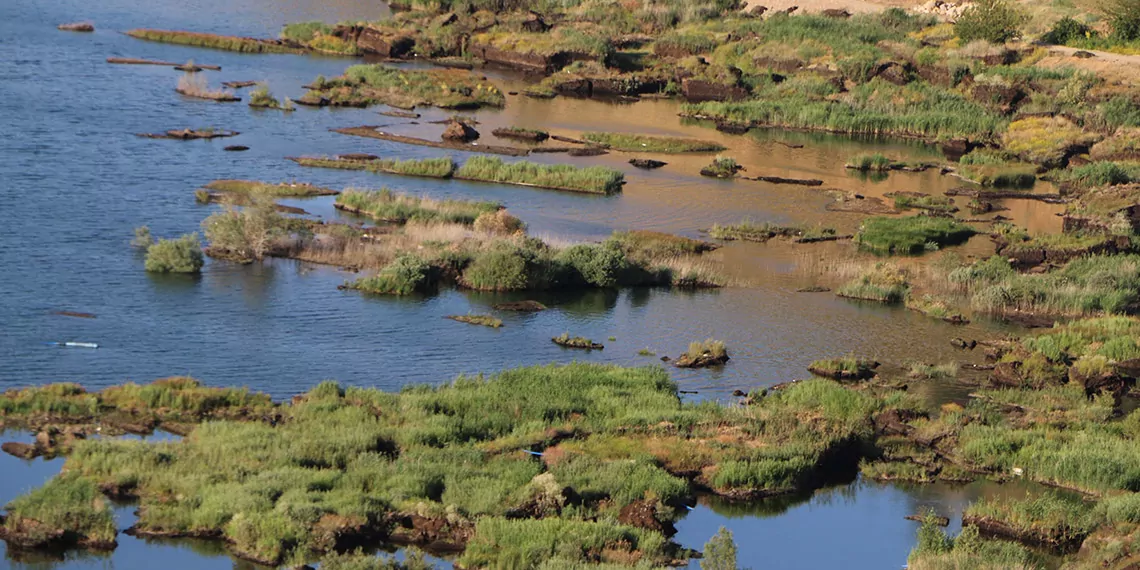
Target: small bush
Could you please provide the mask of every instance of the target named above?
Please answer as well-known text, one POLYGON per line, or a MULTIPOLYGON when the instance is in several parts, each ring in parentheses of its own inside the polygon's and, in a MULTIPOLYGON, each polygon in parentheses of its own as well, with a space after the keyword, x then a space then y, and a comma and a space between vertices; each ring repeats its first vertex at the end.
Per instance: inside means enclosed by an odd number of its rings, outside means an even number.
POLYGON ((581 244, 570 247, 559 254, 558 260, 574 270, 582 281, 597 287, 613 287, 618 285, 623 274, 629 267, 629 263, 623 251, 612 240, 602 244, 581 244))
POLYGON ((197 233, 183 235, 176 239, 162 239, 148 247, 145 262, 145 268, 147 272, 168 273, 199 273, 204 263, 204 259, 199 238, 197 233))
POLYGON ((505 210, 499 210, 492 212, 486 212, 479 215, 475 220, 473 226, 475 231, 498 235, 510 235, 524 233, 526 229, 526 224, 516 217, 510 214, 505 210))
POLYGON ((352 283, 349 287, 375 294, 402 295, 409 295, 418 292, 426 292, 430 283, 430 275, 431 269, 428 263, 418 256, 411 254, 402 254, 391 263, 374 276, 361 278, 352 283))
POLYGON ((846 165, 847 168, 857 170, 863 172, 882 172, 890 170, 892 165, 893 161, 884 155, 876 153, 877 154, 863 154, 857 155, 848 161, 846 165))
POLYGON ((1007 0, 980 0, 965 10, 955 23, 955 32, 963 43, 980 40, 996 43, 1003 43, 1021 37, 1021 27, 1024 23, 1026 18, 1016 4, 1007 0))

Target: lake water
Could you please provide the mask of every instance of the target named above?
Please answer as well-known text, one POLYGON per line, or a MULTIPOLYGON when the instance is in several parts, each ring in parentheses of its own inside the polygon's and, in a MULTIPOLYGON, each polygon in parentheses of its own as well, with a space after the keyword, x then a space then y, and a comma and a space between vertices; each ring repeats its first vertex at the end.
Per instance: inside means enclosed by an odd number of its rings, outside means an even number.
MULTIPOLYGON (((316 75, 338 76, 354 59, 240 54, 143 42, 119 33, 139 26, 268 37, 293 20, 379 19, 389 14, 383 3, 342 0, 101 0, 11 0, 0 3, 0 118, 7 135, 0 140, 0 198, 6 218, 0 230, 0 326, 0 388, 73 380, 93 389, 122 382, 189 374, 211 385, 245 385, 283 400, 330 377, 347 384, 388 388, 523 365, 584 360, 628 365, 659 364, 657 356, 677 356, 691 340, 717 337, 728 344, 733 360, 720 371, 673 371, 676 380, 698 398, 727 398, 729 393, 803 377, 813 359, 855 353, 894 363, 977 361, 981 355, 957 352, 947 342, 954 336, 981 338, 1005 332, 1000 325, 986 322, 957 327, 902 309, 846 302, 828 294, 795 293, 813 280, 795 267, 816 257, 853 255, 848 244, 731 244, 709 255, 741 285, 696 294, 650 289, 531 295, 552 308, 536 315, 504 314, 502 330, 452 323, 444 315, 487 311, 492 303, 524 297, 450 291, 424 298, 378 299, 336 289, 354 274, 286 260, 243 266, 209 261, 201 277, 155 276, 143 272, 141 255, 127 246, 135 227, 145 224, 162 238, 195 231, 212 208, 195 204, 193 190, 213 179, 301 180, 334 187, 388 187, 435 197, 498 200, 529 224, 531 233, 563 241, 602 239, 616 229, 649 229, 698 237, 701 229, 746 218, 784 223, 827 224, 847 233, 857 228, 861 215, 826 212, 827 194, 802 187, 703 179, 696 174, 710 156, 669 157, 666 168, 647 173, 630 167, 625 154, 583 158, 539 154, 531 160, 622 168, 629 181, 622 195, 603 197, 298 167, 284 156, 365 152, 396 158, 439 156, 441 151, 331 133, 330 128, 383 123, 391 130, 434 139, 443 127, 426 123, 448 114, 432 109, 415 125, 368 110, 300 109, 292 114, 186 99, 173 91, 180 73, 164 67, 109 65, 107 56, 136 57, 221 65, 224 71, 205 74, 213 87, 230 80, 265 80, 277 96, 299 97, 316 75), (208 141, 148 140, 133 134, 181 128, 220 127, 242 132, 237 138, 208 141), (607 349, 586 353, 564 350, 545 340, 565 331, 603 341, 607 349), (97 25, 93 35, 58 32, 56 24, 87 19, 97 25), (98 350, 55 348, 44 343, 73 340, 99 343, 98 350), (53 315, 60 310, 95 313, 95 320, 53 315), (227 144, 249 145, 248 153, 222 152, 227 144), (655 357, 637 356, 646 347, 655 357)), ((899 567, 913 543, 914 525, 901 519, 924 503, 957 513, 970 492, 946 486, 915 489, 854 483, 775 513, 758 514, 702 504, 679 524, 681 543, 698 549, 723 523, 736 531, 745 566, 813 569, 840 559, 849 568, 899 567)), ((505 110, 476 113, 485 137, 497 126, 539 127, 572 136, 592 129, 692 136, 721 141, 751 174, 823 179, 828 187, 874 196, 902 189, 938 193, 961 183, 935 172, 894 174, 881 182, 851 176, 842 165, 853 154, 872 150, 914 160, 938 158, 937 150, 915 143, 763 131, 733 136, 679 120, 677 102, 656 100, 627 104, 561 98, 549 101, 510 96, 505 110)), ((7 558, 17 568, 150 568, 159 560, 173 567, 245 567, 212 543, 147 543, 125 537, 111 556, 75 555, 61 562, 7 558)), ((0 499, 8 500, 59 470, 59 462, 0 460, 0 499)), ((1037 232, 1057 228, 1056 207, 1021 200, 1002 213, 1037 232)), ((935 400, 962 394, 958 385, 930 383, 915 388, 935 400)), ((324 218, 339 217, 326 199, 288 201, 324 218)), ((993 248, 982 238, 957 249, 965 255, 989 256, 993 248)), ((522 87, 519 77, 487 71, 506 90, 522 87)))

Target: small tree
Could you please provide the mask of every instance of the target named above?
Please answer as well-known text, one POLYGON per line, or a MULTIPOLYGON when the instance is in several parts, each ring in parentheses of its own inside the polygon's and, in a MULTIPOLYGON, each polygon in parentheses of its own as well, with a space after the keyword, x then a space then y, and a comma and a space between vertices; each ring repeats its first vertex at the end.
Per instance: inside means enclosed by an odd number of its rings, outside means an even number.
POLYGON ((227 205, 225 209, 206 218, 201 224, 210 245, 226 252, 235 258, 243 260, 260 260, 266 255, 273 241, 283 234, 284 219, 276 213, 274 201, 266 196, 254 194, 250 196, 250 204, 240 209, 232 205, 227 205))
POLYGON ((1102 12, 1106 15, 1113 30, 1113 37, 1121 41, 1131 41, 1140 39, 1140 0, 1106 0, 1102 6, 1102 12))
POLYGON ((148 272, 171 273, 198 273, 202 268, 204 261, 198 234, 185 234, 177 239, 162 239, 148 247, 145 262, 145 268, 148 272))
POLYGON ((978 39, 1000 44, 1021 37, 1021 27, 1025 20, 1025 16, 1018 7, 1008 0, 980 0, 963 12, 955 25, 955 32, 964 44, 978 39))
POLYGON ((737 570, 736 559, 737 551, 732 532, 722 526, 715 535, 705 544, 703 557, 700 562, 701 570, 737 570))

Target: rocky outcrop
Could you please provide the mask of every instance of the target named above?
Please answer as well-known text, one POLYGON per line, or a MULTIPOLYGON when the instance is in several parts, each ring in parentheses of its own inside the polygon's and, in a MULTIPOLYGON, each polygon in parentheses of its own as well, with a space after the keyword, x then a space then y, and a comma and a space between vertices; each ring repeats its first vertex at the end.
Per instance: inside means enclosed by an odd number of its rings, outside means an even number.
POLYGON ((1017 86, 1005 86, 989 84, 974 84, 971 90, 971 97, 977 102, 995 109, 1004 114, 1013 113, 1026 96, 1025 92, 1017 86))
POLYGON ((368 26, 353 25, 351 26, 338 26, 333 30, 332 35, 355 44, 362 53, 376 55, 387 58, 399 58, 407 56, 414 47, 415 42, 412 37, 375 29, 368 26))

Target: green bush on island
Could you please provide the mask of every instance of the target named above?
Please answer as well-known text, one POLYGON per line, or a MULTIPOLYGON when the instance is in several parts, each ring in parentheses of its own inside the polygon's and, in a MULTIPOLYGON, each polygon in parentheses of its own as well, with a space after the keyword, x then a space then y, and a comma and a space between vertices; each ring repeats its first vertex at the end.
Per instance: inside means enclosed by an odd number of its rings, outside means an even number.
POLYGON ((581 244, 572 246, 558 253, 558 261, 568 267, 575 272, 574 281, 580 281, 596 287, 614 287, 623 282, 625 275, 631 270, 630 263, 617 241, 610 240, 602 244, 581 244))
POLYGON ((458 315, 448 316, 449 319, 464 323, 485 326, 493 328, 499 328, 503 326, 502 320, 489 315, 482 315, 469 314, 465 315, 458 315))
POLYGON ((176 239, 161 239, 147 247, 145 266, 146 271, 160 273, 199 273, 204 264, 204 260, 198 235, 194 233, 184 235, 176 239))
POLYGON ((585 140, 617 150, 636 152, 671 153, 700 152, 712 152, 724 150, 724 146, 715 142, 675 137, 654 136, 620 133, 594 132, 588 132, 581 135, 585 140))
POLYGON ((724 527, 720 527, 716 534, 705 544, 702 558, 700 562, 701 570, 737 570, 737 550, 734 540, 733 533, 724 527))
POLYGON ((243 262, 263 259, 269 252, 271 247, 276 239, 285 235, 288 221, 276 213, 274 203, 266 195, 251 194, 247 196, 250 204, 240 209, 230 205, 203 220, 202 225, 212 256, 216 255, 243 262))
POLYGON ((607 167, 595 166, 581 168, 563 164, 555 165, 547 165, 523 161, 509 163, 495 157, 477 156, 469 159, 454 172, 454 177, 489 182, 502 182, 602 194, 611 194, 620 191, 625 182, 623 173, 607 167))
POLYGON ((368 293, 390 295, 409 295, 419 292, 428 292, 432 282, 432 270, 429 264, 420 257, 413 254, 402 254, 374 276, 359 278, 348 286, 368 293))
POLYGON ((480 216, 498 211, 502 206, 493 202, 481 202, 457 200, 436 200, 399 193, 385 188, 378 191, 347 189, 337 197, 335 203, 337 207, 380 220, 398 223, 406 223, 410 221, 425 222, 448 222, 468 225, 473 224, 480 216))
POLYGON ((963 242, 976 233, 972 228, 952 219, 923 216, 909 217, 873 217, 865 220, 855 238, 856 243, 863 249, 882 254, 912 255, 949 245, 955 245, 963 242))

